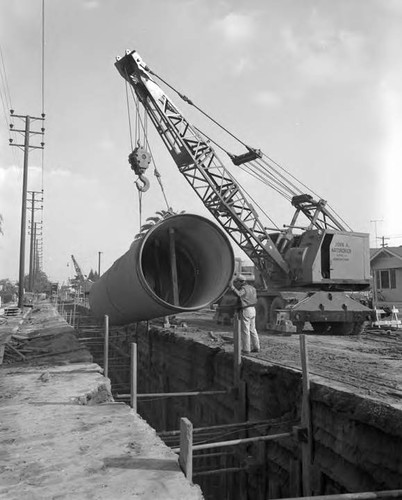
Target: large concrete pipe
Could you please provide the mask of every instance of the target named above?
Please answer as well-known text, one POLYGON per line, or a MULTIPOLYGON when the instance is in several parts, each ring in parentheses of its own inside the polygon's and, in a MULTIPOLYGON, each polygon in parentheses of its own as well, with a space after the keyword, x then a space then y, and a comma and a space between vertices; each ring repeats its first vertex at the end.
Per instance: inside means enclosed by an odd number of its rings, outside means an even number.
POLYGON ((133 242, 129 250, 114 263, 93 285, 90 291, 89 298, 92 315, 100 318, 107 314, 111 323, 117 325, 127 324, 182 312, 198 310, 217 300, 225 291, 234 271, 234 254, 227 236, 212 222, 201 216, 189 214, 172 215, 159 222, 147 232, 143 238, 133 242))

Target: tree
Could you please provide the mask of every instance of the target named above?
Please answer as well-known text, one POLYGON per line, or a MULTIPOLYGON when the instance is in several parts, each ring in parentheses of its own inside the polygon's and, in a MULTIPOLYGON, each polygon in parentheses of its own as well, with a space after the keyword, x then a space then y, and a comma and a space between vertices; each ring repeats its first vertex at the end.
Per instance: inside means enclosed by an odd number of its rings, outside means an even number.
POLYGON ((6 303, 15 301, 18 291, 18 287, 17 285, 12 283, 9 279, 1 279, 0 282, 0 294, 2 301, 2 303, 6 303))
MULTIPOLYGON (((51 283, 46 274, 41 270, 37 270, 34 276, 33 285, 33 292, 38 293, 50 293, 51 287, 51 283)), ((29 290, 29 275, 25 275, 24 282, 24 286, 25 290, 29 290)))
POLYGON ((88 280, 94 282, 99 278, 98 272, 91 269, 88 275, 88 280))

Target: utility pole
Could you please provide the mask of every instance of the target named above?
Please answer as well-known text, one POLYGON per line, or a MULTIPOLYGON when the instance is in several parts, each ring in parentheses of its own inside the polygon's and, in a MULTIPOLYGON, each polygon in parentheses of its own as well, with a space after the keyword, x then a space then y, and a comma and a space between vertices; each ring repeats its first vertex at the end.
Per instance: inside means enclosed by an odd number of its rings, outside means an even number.
POLYGON ((376 249, 377 247, 377 238, 378 240, 377 231, 377 222, 383 222, 383 219, 373 219, 375 220, 371 220, 369 221, 374 223, 375 231, 375 244, 374 242, 376 249))
POLYGON ((391 240, 389 239, 391 238, 387 237, 381 236, 383 237, 379 237, 376 239, 381 240, 381 247, 383 248, 387 246, 388 246, 385 242, 385 240, 391 240))
POLYGON ((101 254, 104 252, 99 251, 98 254, 98 278, 100 277, 101 265, 101 254))
POLYGON ((27 208, 31 211, 30 234, 30 248, 29 271, 29 291, 33 292, 34 282, 34 268, 35 262, 34 258, 35 242, 35 233, 34 229, 36 228, 35 215, 35 210, 39 210, 43 209, 43 204, 39 207, 35 207, 35 203, 39 201, 43 203, 43 193, 38 191, 28 191, 29 194, 31 194, 31 200, 30 198, 31 206, 27 208), (41 199, 36 198, 38 195, 42 195, 41 199))
POLYGON ((42 222, 36 222, 34 226, 34 244, 33 267, 33 283, 34 285, 37 273, 41 268, 42 247, 38 245, 42 242, 38 240, 42 235, 42 227, 38 226, 41 226, 42 222))
POLYGON ((25 120, 25 129, 15 129, 13 124, 10 124, 10 129, 14 132, 18 132, 24 135, 24 144, 14 144, 13 139, 9 139, 10 145, 18 147, 24 150, 23 173, 22 198, 21 217, 20 249, 19 266, 19 277, 18 306, 21 310, 23 306, 24 283, 25 267, 25 256, 26 218, 27 196, 28 174, 28 161, 30 149, 43 149, 45 142, 41 142, 39 146, 30 145, 30 138, 31 134, 35 134, 44 135, 44 128, 42 127, 40 132, 31 131, 31 121, 38 120, 44 120, 45 116, 43 112, 41 118, 19 115, 14 115, 14 110, 10 110, 11 117, 25 120))

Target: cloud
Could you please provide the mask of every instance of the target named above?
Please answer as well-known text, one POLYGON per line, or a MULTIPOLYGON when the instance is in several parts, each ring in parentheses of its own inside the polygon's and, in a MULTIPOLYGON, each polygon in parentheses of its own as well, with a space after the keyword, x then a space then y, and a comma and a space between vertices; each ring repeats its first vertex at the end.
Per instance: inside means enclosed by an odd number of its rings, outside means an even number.
POLYGON ((84 1, 82 5, 85 10, 92 10, 96 9, 100 6, 100 2, 97 0, 84 0, 84 1))
POLYGON ((402 84, 402 75, 398 75, 394 73, 386 75, 381 85, 380 94, 383 123, 384 137, 381 162, 381 169, 382 173, 378 188, 384 194, 383 199, 385 202, 384 213, 387 213, 385 224, 387 234, 400 233, 400 215, 402 211, 402 199, 400 195, 400 187, 402 184, 402 172, 401 168, 402 160, 402 145, 400 139, 402 135, 402 98, 399 90, 402 84))
POLYGON ((243 14, 232 12, 215 22, 214 25, 215 30, 219 32, 223 37, 225 41, 231 44, 237 44, 244 43, 254 38, 256 30, 254 16, 250 14, 243 14))
POLYGON ((319 85, 331 83, 345 83, 354 82, 363 78, 367 57, 365 36, 357 32, 348 30, 338 30, 330 26, 324 21, 320 22, 316 21, 312 28, 305 33, 297 33, 295 29, 288 26, 281 31, 281 37, 283 44, 297 71, 306 83, 313 85, 319 85))
POLYGON ((240 57, 239 59, 234 62, 233 70, 233 74, 237 76, 241 75, 248 71, 252 70, 254 67, 254 65, 249 57, 240 57))
POLYGON ((262 90, 258 92, 253 96, 253 101, 258 105, 263 106, 267 108, 276 108, 281 106, 282 100, 280 96, 276 93, 272 91, 268 90, 262 90))
MULTIPOLYGON (((44 270, 51 276, 62 275, 63 269, 59 266, 64 266, 70 250, 79 249, 84 256, 84 250, 89 241, 93 241, 97 236, 96 232, 101 233, 103 221, 108 219, 108 208, 105 203, 105 193, 97 179, 85 177, 67 170, 58 169, 46 172, 44 198, 44 212, 35 212, 35 219, 44 221, 43 231, 44 247, 44 270), (99 197, 90 194, 101 192, 99 197), (93 217, 96 213, 99 218, 93 217)), ((0 212, 3 216, 4 220, 3 224, 4 236, 0 236, 0 278, 8 277, 16 280, 18 273, 18 265, 20 238, 21 216, 22 168, 11 166, 0 169, 0 212)), ((29 167, 28 189, 32 190, 34 186, 40 185, 42 172, 40 167, 29 167)), ((27 227, 32 212, 28 211, 27 218, 27 227)), ((26 246, 26 255, 30 252, 26 246)))

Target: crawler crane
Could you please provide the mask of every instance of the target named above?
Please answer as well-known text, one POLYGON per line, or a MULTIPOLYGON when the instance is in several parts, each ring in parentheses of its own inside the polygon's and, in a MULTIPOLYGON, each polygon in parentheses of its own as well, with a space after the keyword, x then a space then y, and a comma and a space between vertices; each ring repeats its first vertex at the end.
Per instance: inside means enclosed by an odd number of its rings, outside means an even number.
POLYGON ((92 285, 92 281, 87 278, 83 273, 74 255, 71 255, 71 257, 74 267, 76 274, 75 278, 73 282, 75 287, 78 291, 78 295, 81 291, 84 295, 88 294, 90 289, 92 285))
MULTIPOLYGON (((361 331, 364 323, 372 318, 372 311, 349 296, 350 292, 368 289, 370 276, 369 263, 369 234, 349 231, 343 222, 328 207, 325 201, 286 186, 281 178, 272 179, 283 190, 287 189, 288 198, 295 211, 290 224, 281 229, 271 230, 265 227, 245 192, 211 146, 211 140, 188 121, 156 82, 157 75, 150 70, 136 51, 127 51, 124 57, 118 58, 115 64, 122 77, 130 84, 180 171, 206 207, 223 228, 252 261, 259 273, 257 316, 257 327, 262 330, 283 320, 291 328, 287 331, 302 331, 305 323, 309 322, 317 333, 338 334, 356 334, 361 331)), ((240 156, 228 155, 236 166, 246 165, 263 160, 263 153, 259 150, 247 147, 247 151, 240 156)), ((183 99, 192 104, 188 98, 179 94, 183 99)))

